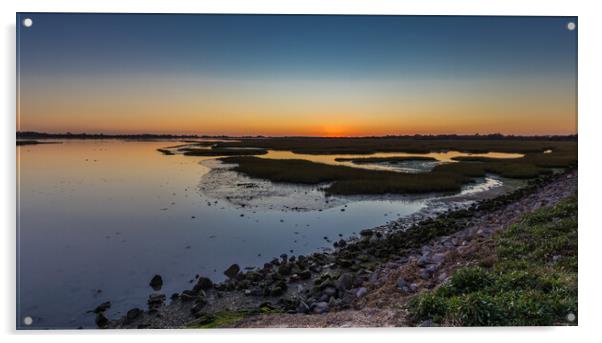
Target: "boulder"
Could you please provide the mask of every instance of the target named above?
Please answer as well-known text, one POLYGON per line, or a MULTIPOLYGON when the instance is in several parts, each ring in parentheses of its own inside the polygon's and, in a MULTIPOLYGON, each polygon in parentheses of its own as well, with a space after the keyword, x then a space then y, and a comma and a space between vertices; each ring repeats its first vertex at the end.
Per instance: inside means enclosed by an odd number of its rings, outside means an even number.
POLYGON ((163 284, 163 281, 161 276, 159 275, 155 275, 151 280, 149 284, 151 288, 152 288, 155 290, 160 290, 163 284))
POLYGON ((234 264, 232 265, 224 271, 224 275, 225 275, 230 278, 235 278, 238 274, 240 271, 240 267, 238 264, 234 264))
POLYGON ((149 311, 155 311, 160 307, 162 306, 166 299, 166 296, 163 294, 151 294, 148 299, 147 303, 149 307, 149 311))
POLYGON ((143 312, 141 309, 137 308, 133 308, 129 310, 128 310, 125 317, 125 324, 130 323, 132 322, 141 316, 142 316, 143 312))
POLYGON ((423 255, 418 259, 417 264, 418 266, 423 267, 430 263, 429 259, 427 255, 423 255))
POLYGON ((298 272, 298 275, 301 280, 306 280, 310 278, 311 276, 311 271, 307 270, 306 270, 298 272))
POLYGON ((207 290, 212 288, 213 287, 213 283, 210 278, 204 277, 199 277, 197 282, 193 289, 194 291, 207 290))
POLYGON ((97 314, 103 312, 104 312, 111 307, 111 303, 112 302, 108 301, 97 306, 93 311, 93 312, 97 314))
POLYGON ((204 306, 207 304, 205 300, 201 299, 198 299, 194 305, 192 307, 190 311, 191 311, 191 315, 192 314, 196 317, 198 317, 198 314, 200 314, 204 306))
POLYGON ((321 301, 323 302, 318 302, 311 305, 311 309, 312 313, 316 314, 320 314, 325 313, 329 311, 329 306, 327 302, 321 301))
POLYGON ((190 290, 186 290, 181 293, 180 297, 182 301, 191 301, 197 298, 197 292, 196 292, 190 290))
POLYGON ((105 316, 103 312, 97 313, 95 321, 95 322, 98 328, 107 328, 109 323, 109 321, 107 317, 105 316))
POLYGON ((401 294, 406 294, 410 292, 410 288, 409 286, 403 277, 400 277, 397 282, 397 288, 403 293, 401 294))
POLYGON ((310 312, 310 308, 305 302, 301 301, 300 301, 296 309, 297 313, 301 313, 306 314, 310 312))
POLYGON ((370 237, 375 233, 371 230, 369 229, 365 229, 360 231, 360 236, 366 237, 370 237))
POLYGON ((329 297, 336 297, 337 293, 337 289, 334 287, 332 287, 328 286, 323 289, 323 293, 325 294, 329 297))
POLYGON ((341 290, 348 290, 352 288, 353 284, 353 275, 350 273, 344 273, 337 279, 336 284, 337 288, 341 290))

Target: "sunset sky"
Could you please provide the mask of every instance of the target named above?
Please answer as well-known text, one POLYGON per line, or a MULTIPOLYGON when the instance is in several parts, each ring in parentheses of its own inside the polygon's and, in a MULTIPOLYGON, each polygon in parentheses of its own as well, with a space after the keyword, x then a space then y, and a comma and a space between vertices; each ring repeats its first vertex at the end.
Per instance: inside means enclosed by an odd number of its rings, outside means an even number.
POLYGON ((532 134, 576 134, 577 30, 569 31, 566 24, 578 21, 573 17, 427 17, 379 16, 156 15, 27 14, 17 14, 17 24, 25 18, 33 18, 33 27, 18 26, 18 131, 113 133, 169 133, 184 134, 353 136, 399 134, 479 133, 532 134))

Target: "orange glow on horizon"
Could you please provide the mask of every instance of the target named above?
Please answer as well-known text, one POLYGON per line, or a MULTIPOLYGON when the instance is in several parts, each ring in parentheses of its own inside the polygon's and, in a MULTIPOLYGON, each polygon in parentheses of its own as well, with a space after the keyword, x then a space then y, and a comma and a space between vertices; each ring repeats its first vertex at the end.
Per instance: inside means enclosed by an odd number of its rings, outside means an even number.
POLYGON ((431 81, 415 84, 374 80, 351 82, 277 82, 212 80, 212 84, 197 84, 194 80, 167 91, 161 84, 166 80, 160 79, 154 83, 144 79, 123 81, 119 87, 109 87, 109 81, 93 83, 62 79, 50 84, 38 80, 35 86, 19 92, 18 105, 18 130, 57 133, 72 132, 132 134, 151 133, 244 136, 317 136, 334 137, 433 134, 467 134, 564 135, 577 133, 576 93, 567 91, 574 86, 570 83, 556 83, 545 80, 522 81, 516 89, 515 80, 489 81, 431 81))

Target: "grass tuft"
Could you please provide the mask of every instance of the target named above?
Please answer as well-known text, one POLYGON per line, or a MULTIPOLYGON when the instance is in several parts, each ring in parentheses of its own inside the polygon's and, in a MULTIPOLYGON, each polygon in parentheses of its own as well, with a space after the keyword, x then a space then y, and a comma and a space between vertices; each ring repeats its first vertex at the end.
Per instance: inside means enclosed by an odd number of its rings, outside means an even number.
POLYGON ((570 313, 577 315, 577 200, 574 196, 553 207, 539 210, 524 217, 521 221, 500 234, 496 239, 496 261, 491 268, 467 267, 457 270, 447 283, 434 291, 420 294, 409 302, 409 312, 416 323, 429 319, 442 325, 476 326, 522 326, 545 325, 576 325, 578 320, 572 322, 567 319, 570 313))

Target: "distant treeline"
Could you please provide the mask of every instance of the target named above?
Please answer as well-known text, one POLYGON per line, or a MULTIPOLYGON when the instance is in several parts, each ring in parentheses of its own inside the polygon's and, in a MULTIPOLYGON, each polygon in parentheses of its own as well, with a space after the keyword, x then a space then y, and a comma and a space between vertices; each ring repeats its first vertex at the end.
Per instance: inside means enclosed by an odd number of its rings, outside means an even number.
POLYGON ((482 135, 478 134, 470 135, 445 134, 437 135, 403 135, 399 136, 391 135, 383 136, 363 137, 366 138, 392 138, 401 139, 424 140, 515 140, 526 140, 549 141, 577 141, 578 137, 578 134, 570 135, 534 135, 530 136, 512 135, 506 135, 497 133, 493 134, 482 135))
POLYGON ((29 131, 22 132, 16 132, 16 139, 180 139, 203 138, 217 138, 215 137, 192 135, 184 135, 162 134, 109 134, 69 133, 71 132, 63 133, 49 133, 29 131))
MULTIPOLYGON (((50 133, 30 131, 16 132, 17 139, 178 139, 213 138, 223 139, 230 138, 248 138, 252 139, 265 138, 275 138, 284 139, 288 138, 305 139, 324 139, 324 137, 296 136, 281 137, 255 136, 243 136, 239 137, 222 135, 218 136, 202 135, 185 135, 163 134, 112 134, 68 133, 50 133)), ((530 136, 504 135, 499 133, 483 135, 478 134, 470 135, 445 134, 441 135, 397 135, 375 136, 353 137, 344 137, 350 139, 397 139, 420 140, 515 140, 556 141, 577 141, 578 137, 576 134, 572 135, 538 135, 530 136)))

